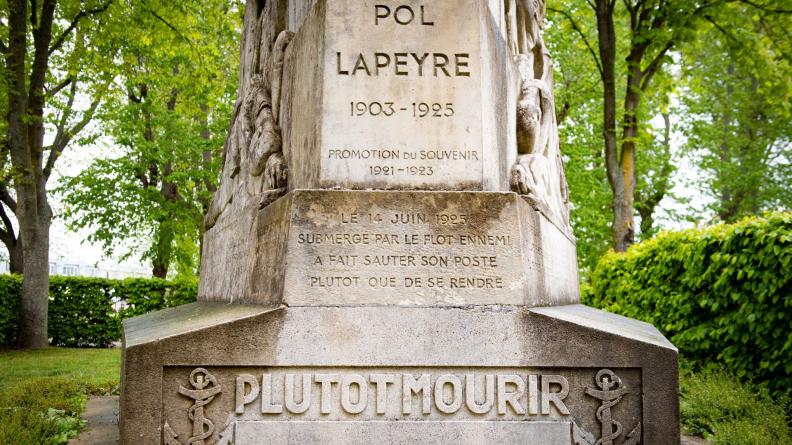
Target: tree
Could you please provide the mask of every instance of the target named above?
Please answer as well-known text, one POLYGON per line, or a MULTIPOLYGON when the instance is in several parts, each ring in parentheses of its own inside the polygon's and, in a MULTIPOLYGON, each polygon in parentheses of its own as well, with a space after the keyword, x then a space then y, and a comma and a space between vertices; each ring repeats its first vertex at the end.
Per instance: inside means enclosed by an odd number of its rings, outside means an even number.
MULTIPOLYGON (((603 142, 605 105, 603 98, 605 90, 599 53, 590 43, 598 37, 595 25, 597 18, 594 10, 582 3, 566 2, 559 8, 548 8, 552 13, 548 40, 554 47, 554 53, 558 61, 556 74, 560 107, 559 118, 563 150, 570 186, 573 226, 578 237, 578 249, 583 274, 592 268, 602 254, 615 244, 612 232, 615 205, 613 189, 609 186, 607 164, 603 142)), ((668 100, 673 91, 673 82, 660 70, 655 81, 655 88, 648 89, 636 110, 635 144, 647 147, 642 156, 632 158, 637 180, 632 188, 636 206, 642 217, 642 233, 651 234, 654 230, 652 215, 667 192, 673 171, 670 147, 670 127, 658 129, 650 122, 653 117, 664 114, 669 117, 668 100)), ((612 72, 617 95, 624 95, 627 73, 627 64, 614 57, 612 72)), ((623 54, 629 27, 627 18, 622 15, 614 15, 614 26, 619 34, 617 51, 623 54)))
POLYGON ((69 0, 44 0, 40 2, 24 0, 6 0, 2 6, 2 41, 0 47, 5 62, 2 88, 5 99, 5 116, 0 169, 0 217, 3 223, 1 239, 9 249, 14 271, 23 273, 19 345, 26 348, 44 347, 48 345, 47 327, 49 272, 49 230, 53 214, 48 199, 47 184, 58 159, 63 152, 92 119, 109 81, 102 69, 102 58, 112 53, 103 43, 100 30, 112 0, 85 1, 69 0), (6 208, 14 214, 19 227, 18 235, 14 235, 14 230, 6 208), (81 108, 82 99, 87 99, 88 105, 81 108))
POLYGON ((610 223, 610 192, 602 163, 601 120, 597 118, 602 114, 601 85, 597 74, 597 68, 581 39, 577 37, 569 22, 559 15, 554 15, 546 27, 546 41, 554 58, 556 96, 557 102, 557 119, 565 168, 570 191, 571 221, 577 241, 577 249, 581 272, 584 276, 596 266, 598 260, 610 247, 609 227, 610 223))
POLYGON ((659 112, 658 119, 662 121, 662 125, 656 126, 648 122, 644 122, 639 129, 636 146, 644 147, 641 153, 641 157, 635 160, 636 179, 635 190, 635 209, 640 218, 640 238, 644 240, 653 237, 658 230, 655 220, 655 214, 660 204, 667 196, 676 198, 669 192, 672 185, 672 177, 677 170, 674 164, 675 158, 671 140, 674 127, 673 118, 679 119, 680 110, 670 105, 671 97, 677 95, 676 79, 672 76, 665 72, 659 72, 655 81, 655 88, 646 96, 644 109, 659 112))
POLYGON ((128 9, 126 21, 137 25, 131 30, 125 30, 116 37, 120 44, 119 77, 102 111, 101 121, 108 134, 123 152, 120 156, 98 160, 76 177, 65 179, 60 188, 66 205, 64 215, 71 228, 93 228, 90 240, 101 242, 107 254, 113 254, 120 242, 132 240, 142 252, 126 251, 123 256, 139 253, 151 263, 153 276, 166 278, 172 264, 177 264, 181 270, 195 274, 200 250, 198 246, 203 232, 203 219, 219 174, 220 153, 236 86, 239 38, 239 8, 224 0, 199 1, 194 0, 177 3, 148 1, 128 9))
POLYGON ((614 249, 624 252, 635 240, 636 197, 644 199, 637 207, 649 225, 654 208, 667 190, 669 158, 665 153, 665 144, 642 144, 642 132, 647 132, 649 120, 660 110, 646 106, 649 95, 663 93, 655 81, 670 61, 671 52, 678 49, 679 45, 692 40, 701 24, 711 20, 711 16, 731 4, 737 3, 749 6, 751 10, 783 15, 789 12, 770 3, 761 4, 748 0, 710 0, 701 2, 652 0, 587 0, 588 8, 575 4, 565 5, 561 8, 547 8, 568 22, 596 64, 602 85, 603 113, 604 164, 612 194, 613 223, 611 228, 614 249), (662 150, 648 157, 655 160, 655 170, 660 180, 652 182, 653 193, 636 194, 640 181, 637 161, 643 151, 651 153, 653 146, 662 150), (617 102, 618 97, 624 98, 621 106, 617 102), (596 46, 590 43, 596 39, 596 46))
POLYGON ((613 213, 612 235, 615 250, 624 251, 635 242, 634 212, 636 179, 636 155, 639 133, 642 101, 652 85, 652 81, 666 62, 669 51, 691 31, 694 19, 701 7, 692 2, 687 4, 680 2, 671 3, 660 0, 624 0, 625 12, 628 18, 628 39, 624 82, 623 105, 620 110, 617 106, 617 83, 616 60, 618 51, 617 42, 618 31, 615 24, 616 0, 595 0, 591 5, 596 15, 599 71, 604 88, 603 95, 604 106, 603 117, 605 148, 605 162, 608 179, 613 195, 613 213), (621 139, 617 134, 617 113, 621 114, 621 139))
POLYGON ((792 208, 792 149, 792 107, 791 103, 792 89, 789 80, 792 76, 792 42, 789 31, 792 27, 791 15, 756 8, 738 3, 725 8, 717 14, 709 14, 702 38, 683 47, 683 74, 684 86, 683 103, 690 116, 685 131, 688 137, 687 148, 705 173, 698 182, 705 194, 712 198, 711 210, 723 221, 729 222, 770 209, 792 208))

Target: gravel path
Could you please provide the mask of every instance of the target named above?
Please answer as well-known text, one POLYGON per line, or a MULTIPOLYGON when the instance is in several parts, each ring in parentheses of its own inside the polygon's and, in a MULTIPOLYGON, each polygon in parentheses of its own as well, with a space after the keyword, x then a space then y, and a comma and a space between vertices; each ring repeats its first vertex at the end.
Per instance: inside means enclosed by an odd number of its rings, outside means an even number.
POLYGON ((86 429, 78 438, 70 440, 69 445, 114 445, 119 443, 118 415, 119 411, 119 400, 118 396, 105 396, 101 397, 92 397, 88 399, 86 410, 82 417, 87 421, 86 429))

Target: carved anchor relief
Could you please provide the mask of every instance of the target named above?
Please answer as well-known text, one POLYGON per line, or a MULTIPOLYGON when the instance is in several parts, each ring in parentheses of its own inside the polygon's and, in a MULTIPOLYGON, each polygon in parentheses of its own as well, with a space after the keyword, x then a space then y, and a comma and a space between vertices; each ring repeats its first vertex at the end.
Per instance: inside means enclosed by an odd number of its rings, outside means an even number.
MULTIPOLYGON (((178 440, 178 436, 166 420, 163 433, 165 445, 210 445, 205 441, 215 433, 214 423, 205 416, 204 408, 211 403, 222 390, 215 377, 204 368, 197 368, 190 373, 189 380, 193 390, 180 385, 178 393, 193 400, 194 404, 189 409, 187 414, 193 425, 192 436, 183 444, 178 440)), ((233 432, 231 422, 227 422, 220 439, 216 445, 231 445, 231 436, 233 432)))
MULTIPOLYGON (((601 438, 596 441, 593 435, 577 425, 573 423, 573 438, 576 445, 614 445, 617 438, 621 436, 623 429, 622 425, 613 418, 611 409, 620 402, 623 397, 630 392, 625 386, 620 378, 612 371, 608 369, 603 369, 596 374, 595 383, 599 389, 591 388, 586 388, 584 393, 601 401, 601 406, 597 409, 596 416, 601 425, 601 438)), ((639 445, 641 436, 641 422, 627 435, 623 445, 639 445)))

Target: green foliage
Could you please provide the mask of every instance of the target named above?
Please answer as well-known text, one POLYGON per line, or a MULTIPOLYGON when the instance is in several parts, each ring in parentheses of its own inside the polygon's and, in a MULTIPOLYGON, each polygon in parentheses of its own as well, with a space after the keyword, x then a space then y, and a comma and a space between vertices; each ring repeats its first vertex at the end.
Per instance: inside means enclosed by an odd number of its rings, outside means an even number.
POLYGON ((18 328, 17 319, 20 309, 20 300, 22 281, 22 277, 17 275, 5 275, 0 278, 0 345, 11 345, 15 343, 18 328))
POLYGON ((100 133, 91 123, 115 76, 113 62, 117 54, 117 46, 109 37, 115 30, 124 28, 115 19, 118 10, 124 8, 123 2, 100 0, 61 0, 45 2, 21 2, 17 1, 0 1, 0 39, 4 42, 0 67, 0 187, 0 221, 0 241, 9 246, 19 246, 19 225, 40 224, 45 221, 30 221, 22 216, 17 202, 27 199, 20 182, 25 173, 35 174, 40 182, 36 200, 47 199, 47 183, 62 153, 76 143, 84 144, 96 139, 100 133), (10 15, 14 9, 12 5, 29 4, 25 39, 10 39, 10 15), (22 101, 20 106, 9 100, 16 85, 25 86, 27 97, 40 99, 41 103, 22 101), (8 70, 11 66, 15 43, 19 45, 21 64, 25 66, 16 81, 8 70), (9 122, 17 120, 14 116, 21 116, 22 128, 18 130, 9 122), (11 136, 17 131, 27 132, 29 137, 24 139, 11 136), (40 132, 33 123, 44 123, 40 132))
POLYGON ((721 371, 709 371, 702 373, 683 372, 680 377, 681 395, 681 420, 683 428, 690 434, 707 438, 715 445, 771 445, 792 443, 792 438, 788 427, 784 403, 775 402, 763 388, 741 382, 736 378, 721 371))
MULTIPOLYGON (((545 39, 554 58, 556 102, 562 151, 570 190, 571 222, 578 241, 578 254, 583 278, 593 270, 598 260, 612 246, 613 194, 607 178, 603 130, 603 85, 598 69, 598 64, 585 42, 589 42, 595 49, 597 41, 597 24, 594 11, 584 3, 566 0, 558 4, 549 6, 545 39)), ((642 151, 636 160, 636 207, 644 216, 650 233, 654 230, 652 217, 659 202, 667 195, 673 170, 672 164, 673 157, 665 137, 665 128, 655 128, 651 120, 664 112, 670 112, 667 99, 674 91, 672 79, 664 71, 655 76, 652 87, 646 94, 638 110, 638 134, 636 142, 642 151)), ((619 34, 616 43, 616 84, 619 98, 624 96, 628 68, 624 57, 629 51, 631 29, 627 13, 618 4, 614 19, 619 34)), ((617 113, 617 119, 624 117, 617 113)))
POLYGON ((101 350, 91 349, 71 349, 51 348, 42 350, 0 352, 0 374, 3 378, 0 382, 0 443, 20 445, 65 444, 81 430, 85 423, 79 417, 85 406, 87 394, 106 394, 119 386, 120 368, 120 351, 116 349, 101 350))
POLYGON ((113 297, 114 289, 110 280, 95 278, 78 278, 53 276, 50 281, 49 326, 48 330, 52 345, 79 347, 97 346, 102 347, 108 346, 118 339, 120 330, 119 321, 113 310, 113 297))
POLYGON ((78 175, 63 179, 58 190, 63 195, 65 206, 63 216, 71 228, 92 230, 90 241, 100 243, 108 255, 139 255, 152 264, 155 276, 165 277, 171 265, 175 265, 181 275, 196 275, 204 215, 219 175, 222 147, 236 92, 240 32, 236 6, 225 0, 192 0, 177 2, 155 0, 147 2, 132 2, 117 18, 131 25, 113 34, 118 44, 117 82, 108 94, 100 116, 102 127, 116 148, 115 153, 97 160, 78 175), (123 250, 132 240, 133 249, 123 250))
POLYGON ((124 300, 128 306, 118 312, 122 319, 141 315, 165 308, 177 306, 195 301, 198 289, 198 280, 191 280, 169 281, 153 278, 155 279, 128 279, 121 282, 116 290, 117 294, 124 296, 124 300))
MULTIPOLYGON (((619 174, 635 176, 635 217, 640 217, 640 239, 648 239, 659 229, 655 221, 709 220, 714 209, 724 221, 732 221, 746 215, 791 208, 792 160, 790 156, 792 100, 790 30, 792 17, 782 0, 769 0, 764 3, 716 1, 705 4, 690 1, 662 2, 654 0, 634 0, 619 2, 563 0, 547 4, 548 18, 545 39, 553 53, 562 151, 566 165, 572 204, 572 222, 577 238, 583 278, 612 243, 609 231, 613 213, 612 201, 625 199, 610 190, 605 170, 603 82, 615 84, 614 135, 617 145, 633 141, 636 146, 635 166, 619 174), (600 41, 594 8, 599 7, 613 19, 613 45, 600 41), (600 60, 603 42, 613 51, 614 77, 608 80, 595 61, 600 60), (715 205, 690 208, 685 203, 692 198, 707 196, 715 205), (636 110, 626 110, 626 96, 637 92, 641 102, 636 110), (623 131, 634 118, 638 132, 630 141, 623 131), (633 67, 632 75, 651 76, 629 87, 627 75, 633 67), (634 26, 630 21, 651 16, 652 26, 634 26), (691 164, 676 172, 684 155, 691 164), (676 185, 688 186, 684 193, 673 193, 676 185)), ((613 153, 619 164, 625 161, 624 151, 613 153)))
MULTIPOLYGON (((578 241, 578 254, 583 275, 594 268, 598 259, 607 251, 611 244, 610 227, 612 217, 610 209, 611 194, 604 168, 601 115, 602 111, 602 89, 595 64, 582 41, 576 36, 569 21, 559 14, 551 13, 547 26, 545 39, 554 58, 557 117, 561 142, 561 149, 570 190, 571 222, 578 241)), ((569 1, 572 15, 586 18, 586 23, 593 19, 590 9, 569 1)))
MULTIPOLYGON (((120 339, 122 319, 169 307, 173 307, 195 301, 198 284, 196 279, 169 281, 158 279, 135 279, 117 280, 94 278, 55 276, 50 279, 49 332, 52 346, 83 347, 106 347, 120 339), (123 307, 116 312, 117 305, 123 307)), ((21 278, 17 276, 1 275, 0 281, 0 345, 10 346, 16 343, 18 309, 21 293, 21 278)))
POLYGON ((792 194, 789 189, 792 179, 792 86, 789 80, 792 76, 792 42, 787 31, 792 27, 792 16, 758 11, 743 3, 733 3, 713 12, 710 25, 702 29, 702 38, 685 45, 682 52, 681 100, 687 115, 684 128, 688 155, 705 173, 696 179, 696 184, 711 200, 710 208, 721 220, 732 222, 744 216, 781 208, 792 209, 792 194))
POLYGON ((87 399, 79 384, 75 380, 65 379, 34 379, 25 382, 21 385, 7 390, 0 394, 0 443, 24 445, 66 445, 70 438, 76 437, 85 424, 80 418, 87 399))
POLYGON ((723 224, 708 228, 666 233, 636 245, 623 254, 610 253, 603 257, 591 277, 591 285, 587 290, 583 300, 590 305, 652 323, 671 339, 687 359, 704 368, 726 367, 741 378, 749 378, 767 385, 775 394, 792 394, 792 213, 775 213, 762 218, 748 218, 732 225, 723 224))

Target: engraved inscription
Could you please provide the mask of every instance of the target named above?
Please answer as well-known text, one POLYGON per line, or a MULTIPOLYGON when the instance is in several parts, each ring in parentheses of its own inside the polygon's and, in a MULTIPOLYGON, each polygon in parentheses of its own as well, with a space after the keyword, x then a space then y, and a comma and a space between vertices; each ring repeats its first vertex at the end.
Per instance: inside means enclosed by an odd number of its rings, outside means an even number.
POLYGON ((387 303, 389 298, 399 298, 389 303, 430 304, 461 301, 473 302, 479 296, 483 305, 499 291, 513 296, 518 304, 523 296, 525 271, 518 228, 498 220, 499 216, 484 208, 477 208, 476 197, 471 195, 456 202, 413 202, 409 211, 381 208, 370 209, 359 203, 341 203, 311 206, 313 223, 293 228, 290 235, 293 243, 300 251, 302 275, 289 277, 291 282, 297 284, 285 290, 303 298, 320 298, 323 293, 343 297, 351 303, 387 303))
POLYGON ((453 38, 463 29, 478 27, 478 8, 462 8, 435 2, 422 4, 382 1, 352 8, 357 13, 345 16, 343 21, 330 21, 328 31, 337 38, 331 39, 325 55, 325 73, 331 86, 325 89, 324 103, 327 111, 322 140, 322 171, 328 177, 344 177, 349 185, 369 186, 376 183, 378 188, 427 187, 450 187, 454 184, 473 184, 482 182, 484 155, 480 130, 482 123, 480 47, 477 39, 453 38))
POLYGON ((355 415, 366 412, 370 417, 403 415, 409 417, 417 415, 452 414, 462 411, 477 415, 495 413, 499 416, 529 416, 570 415, 564 400, 569 393, 569 385, 565 377, 558 375, 479 374, 475 373, 456 374, 370 373, 329 374, 319 373, 276 373, 264 372, 259 376, 241 374, 236 377, 235 414, 271 415, 276 416, 286 413, 296 415, 310 413, 325 415, 340 412, 355 415))
POLYGON ((231 445, 243 425, 260 424, 260 439, 268 436, 270 430, 283 424, 324 425, 341 423, 356 430, 372 423, 382 425, 391 422, 432 422, 436 427, 478 423, 498 429, 519 423, 525 425, 543 423, 563 424, 570 439, 579 444, 616 444, 618 439, 629 445, 639 445, 641 435, 641 399, 640 369, 621 369, 617 374, 611 370, 581 369, 457 368, 387 368, 214 367, 209 369, 169 368, 164 369, 163 401, 165 409, 164 438, 166 444, 181 445, 179 434, 191 444, 231 445), (590 431, 599 433, 599 441, 590 431), (215 429, 211 425, 225 425, 215 429), (627 426, 637 425, 629 431, 627 426))

